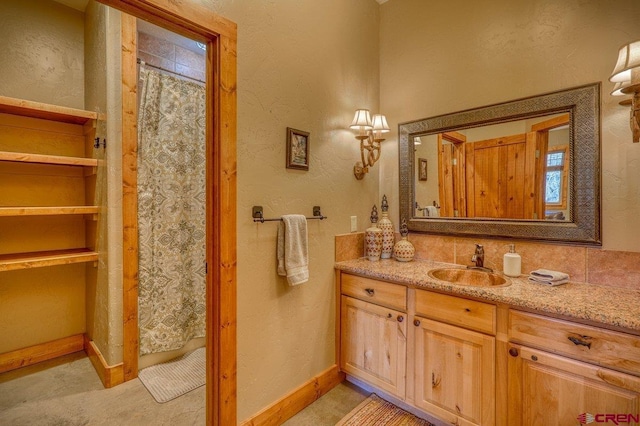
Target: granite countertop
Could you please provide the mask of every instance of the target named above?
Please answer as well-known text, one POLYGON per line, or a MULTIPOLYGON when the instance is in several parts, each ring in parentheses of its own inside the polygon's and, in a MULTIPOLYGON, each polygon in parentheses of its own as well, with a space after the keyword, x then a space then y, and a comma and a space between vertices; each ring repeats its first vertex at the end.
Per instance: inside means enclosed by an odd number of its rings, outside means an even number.
POLYGON ((372 262, 364 258, 335 263, 335 268, 345 272, 386 281, 449 293, 535 311, 603 324, 605 326, 627 329, 637 334, 640 330, 640 291, 572 282, 555 287, 528 282, 528 275, 522 275, 518 278, 506 278, 511 281, 511 285, 498 288, 457 285, 431 278, 427 273, 433 269, 447 267, 464 267, 459 265, 423 260, 416 260, 409 262, 399 262, 392 259, 388 259, 372 262))

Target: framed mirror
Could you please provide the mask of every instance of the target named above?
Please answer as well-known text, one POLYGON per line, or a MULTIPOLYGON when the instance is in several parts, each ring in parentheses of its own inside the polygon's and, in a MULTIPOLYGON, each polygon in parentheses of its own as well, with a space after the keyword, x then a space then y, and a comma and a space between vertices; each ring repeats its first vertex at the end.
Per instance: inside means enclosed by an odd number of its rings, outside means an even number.
POLYGON ((512 238, 600 245, 600 82, 588 85, 507 102, 399 124, 400 206, 400 219, 406 218, 411 231, 450 235, 512 238))

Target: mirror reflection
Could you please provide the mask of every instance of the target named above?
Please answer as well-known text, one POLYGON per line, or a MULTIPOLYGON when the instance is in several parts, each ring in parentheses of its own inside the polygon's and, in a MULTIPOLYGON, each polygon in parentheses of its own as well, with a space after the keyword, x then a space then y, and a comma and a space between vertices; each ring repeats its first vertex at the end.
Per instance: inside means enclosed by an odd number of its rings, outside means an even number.
POLYGON ((600 245, 600 83, 581 86, 491 105, 400 123, 398 127, 400 219, 406 218, 409 231, 451 235, 520 238, 600 245))
POLYGON ((428 134, 413 135, 414 153, 415 217, 426 218, 461 218, 571 221, 570 207, 571 199, 568 189, 570 185, 570 112, 560 112, 542 116, 488 125, 428 134))

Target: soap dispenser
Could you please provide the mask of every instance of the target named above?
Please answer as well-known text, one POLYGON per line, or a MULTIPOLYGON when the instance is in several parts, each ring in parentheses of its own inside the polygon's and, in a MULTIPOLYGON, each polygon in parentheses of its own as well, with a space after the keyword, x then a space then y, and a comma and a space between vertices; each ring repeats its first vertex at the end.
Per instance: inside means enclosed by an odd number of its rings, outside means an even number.
POLYGON ((503 262, 503 270, 504 274, 510 277, 518 277, 521 273, 521 256, 515 252, 515 244, 509 244, 509 252, 504 255, 503 262))

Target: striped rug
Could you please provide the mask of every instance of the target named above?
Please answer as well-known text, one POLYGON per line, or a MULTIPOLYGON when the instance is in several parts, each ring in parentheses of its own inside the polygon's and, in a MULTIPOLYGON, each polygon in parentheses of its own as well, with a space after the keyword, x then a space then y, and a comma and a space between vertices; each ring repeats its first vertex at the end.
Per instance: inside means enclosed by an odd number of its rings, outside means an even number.
POLYGON ((434 425, 403 410, 391 403, 384 400, 375 394, 372 394, 346 416, 335 425, 338 426, 427 426, 434 426, 434 425))
POLYGON ((178 397, 205 384, 206 372, 206 348, 199 348, 175 360, 151 366, 140 370, 139 375, 139 379, 157 402, 162 403, 169 401, 178 397))

